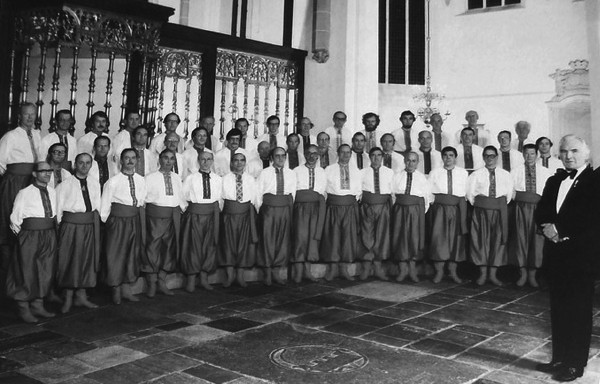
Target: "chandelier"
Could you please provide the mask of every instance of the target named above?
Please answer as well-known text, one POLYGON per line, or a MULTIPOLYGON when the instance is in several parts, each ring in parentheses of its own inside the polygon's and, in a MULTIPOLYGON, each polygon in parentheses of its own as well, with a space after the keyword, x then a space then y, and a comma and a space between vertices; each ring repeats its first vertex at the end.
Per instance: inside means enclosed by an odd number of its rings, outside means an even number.
POLYGON ((430 119, 433 114, 440 114, 445 121, 451 113, 448 111, 442 114, 437 107, 431 105, 434 103, 439 105, 445 97, 443 94, 431 91, 430 60, 430 44, 431 40, 430 27, 430 0, 427 0, 426 5, 426 16, 427 18, 426 23, 427 27, 426 42, 426 92, 418 94, 413 97, 414 100, 420 102, 424 102, 425 106, 420 106, 417 110, 417 114, 422 121, 428 126, 430 123, 430 119))

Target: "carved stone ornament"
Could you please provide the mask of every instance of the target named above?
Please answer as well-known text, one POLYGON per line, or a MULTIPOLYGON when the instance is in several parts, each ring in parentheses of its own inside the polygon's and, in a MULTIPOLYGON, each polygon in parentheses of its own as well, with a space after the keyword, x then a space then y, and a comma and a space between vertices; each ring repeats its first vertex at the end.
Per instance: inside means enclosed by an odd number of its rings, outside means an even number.
POLYGON ((553 73, 548 76, 555 80, 555 90, 556 94, 551 101, 560 101, 568 97, 578 95, 589 95, 589 72, 588 68, 589 62, 586 60, 574 60, 569 63, 569 69, 558 69, 553 73))
POLYGON ((246 53, 229 51, 219 49, 217 55, 217 70, 216 79, 221 80, 234 81, 242 79, 251 84, 256 84, 265 86, 270 85, 275 85, 280 88, 293 89, 296 87, 297 77, 297 67, 293 62, 289 61, 251 54, 246 53))
POLYGON ((313 60, 314 60, 319 63, 324 63, 328 61, 329 57, 329 50, 327 49, 318 49, 313 51, 313 57, 312 55, 313 60))
POLYGON ((177 50, 165 49, 161 49, 160 64, 160 68, 161 76, 170 77, 176 77, 181 79, 185 79, 193 77, 201 76, 202 72, 202 54, 196 52, 177 50))
POLYGON ((69 7, 65 6, 61 10, 53 9, 38 9, 28 12, 19 13, 15 18, 15 40, 17 44, 28 46, 36 43, 51 45, 74 46, 89 45, 99 50, 125 53, 135 51, 140 51, 147 54, 158 54, 158 44, 160 36, 160 23, 81 8, 69 7))

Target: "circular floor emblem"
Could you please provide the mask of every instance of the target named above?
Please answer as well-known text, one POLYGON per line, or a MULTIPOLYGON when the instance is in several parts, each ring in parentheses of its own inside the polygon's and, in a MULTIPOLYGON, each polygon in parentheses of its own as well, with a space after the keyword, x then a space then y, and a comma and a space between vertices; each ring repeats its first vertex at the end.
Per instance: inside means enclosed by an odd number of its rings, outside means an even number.
POLYGON ((330 345, 302 345, 298 346, 291 346, 278 348, 270 353, 270 358, 273 363, 282 367, 303 372, 316 373, 345 373, 355 371, 361 369, 367 365, 369 361, 367 357, 359 353, 349 349, 330 345))

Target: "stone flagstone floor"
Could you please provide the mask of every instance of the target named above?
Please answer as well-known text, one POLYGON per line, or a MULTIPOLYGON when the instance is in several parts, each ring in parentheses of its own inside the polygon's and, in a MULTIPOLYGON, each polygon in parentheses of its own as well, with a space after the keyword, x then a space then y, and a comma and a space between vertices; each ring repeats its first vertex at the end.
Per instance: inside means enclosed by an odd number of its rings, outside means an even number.
MULTIPOLYGON (((549 376, 533 369, 535 363, 548 360, 550 349, 547 292, 528 289, 444 283, 437 285, 427 282, 417 284, 373 281, 353 282, 337 281, 267 287, 255 282, 245 289, 216 287, 213 292, 199 290, 192 294, 179 290, 171 297, 159 295, 151 300, 140 294, 140 303, 109 304, 107 295, 96 294, 90 299, 102 305, 96 310, 75 309, 70 313, 36 325, 26 325, 17 320, 13 303, 0 301, 0 383, 68 383, 72 384, 193 383, 407 383, 415 384, 447 383, 511 384, 552 382, 549 376)), ((600 383, 600 317, 597 313, 589 365, 584 376, 577 383, 600 383)))

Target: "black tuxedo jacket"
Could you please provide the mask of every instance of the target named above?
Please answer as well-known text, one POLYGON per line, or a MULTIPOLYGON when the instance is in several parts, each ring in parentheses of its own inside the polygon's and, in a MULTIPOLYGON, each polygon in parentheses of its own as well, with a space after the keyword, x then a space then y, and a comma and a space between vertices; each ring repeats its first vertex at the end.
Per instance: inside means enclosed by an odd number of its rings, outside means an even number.
POLYGON ((575 180, 562 205, 560 211, 556 212, 556 204, 559 188, 566 175, 558 172, 548 179, 535 213, 536 224, 553 223, 561 238, 569 237, 565 242, 555 243, 547 240, 544 247, 545 261, 554 264, 554 262, 572 264, 576 263, 581 267, 595 270, 596 260, 600 254, 600 191, 599 186, 600 172, 594 172, 591 166, 587 166, 575 180))

